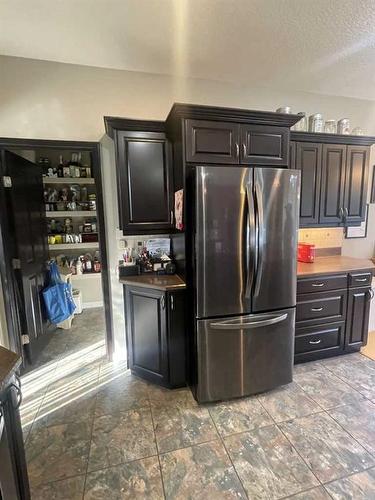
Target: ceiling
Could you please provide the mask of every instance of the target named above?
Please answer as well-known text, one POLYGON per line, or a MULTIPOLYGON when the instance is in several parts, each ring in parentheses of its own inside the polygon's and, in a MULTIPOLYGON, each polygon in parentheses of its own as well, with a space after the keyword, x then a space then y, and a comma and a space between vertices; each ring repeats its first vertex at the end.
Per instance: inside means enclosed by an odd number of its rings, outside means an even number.
POLYGON ((0 54, 5 55, 143 72, 174 75, 275 88, 287 88, 312 92, 369 99, 375 99, 375 2, 371 0, 0 0, 0 54))

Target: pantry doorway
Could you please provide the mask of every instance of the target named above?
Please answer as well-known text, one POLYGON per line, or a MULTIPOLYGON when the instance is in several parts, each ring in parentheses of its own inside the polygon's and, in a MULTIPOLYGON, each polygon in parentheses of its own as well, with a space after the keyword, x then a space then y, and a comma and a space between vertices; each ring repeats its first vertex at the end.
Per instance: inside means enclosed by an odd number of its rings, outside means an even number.
POLYGON ((24 372, 36 369, 49 361, 51 357, 62 357, 68 337, 68 344, 78 356, 80 347, 87 353, 102 333, 104 351, 111 360, 112 354, 112 322, 110 308, 104 210, 100 164, 99 144, 90 142, 13 139, 0 139, 0 148, 3 153, 0 169, 1 178, 0 195, 3 201, 0 216, 0 267, 10 348, 22 355, 24 372), (80 314, 74 317, 72 322, 64 325, 58 329, 46 320, 41 293, 48 280, 48 263, 52 260, 58 262, 62 278, 72 283, 80 314), (21 205, 24 200, 23 210, 33 210, 33 219, 40 218, 36 225, 40 230, 40 242, 30 241, 15 234, 10 223, 20 206, 11 201, 12 179, 18 169, 24 169, 25 175, 31 170, 39 179, 38 193, 33 192, 34 207, 26 208, 27 189, 17 202, 21 205), (31 256, 38 250, 39 268, 39 276, 34 287, 22 286, 26 281, 23 276, 16 243, 21 241, 22 249, 31 256), (41 208, 35 209, 35 203, 41 208))

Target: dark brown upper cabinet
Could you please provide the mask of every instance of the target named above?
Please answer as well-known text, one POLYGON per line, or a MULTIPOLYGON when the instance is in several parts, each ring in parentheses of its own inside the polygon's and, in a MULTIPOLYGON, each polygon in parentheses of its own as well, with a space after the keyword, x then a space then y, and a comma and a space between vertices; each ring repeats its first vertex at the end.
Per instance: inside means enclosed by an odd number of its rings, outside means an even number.
POLYGON ((297 143, 295 154, 295 165, 297 169, 301 170, 300 210, 300 225, 305 226, 319 224, 319 211, 321 179, 321 171, 322 145, 313 143, 297 143))
POLYGON ((375 143, 375 137, 336 135, 338 134, 317 134, 301 132, 292 132, 291 137, 296 149, 295 162, 290 164, 290 168, 296 168, 302 170, 300 223, 300 227, 319 226, 345 226, 358 225, 365 220, 368 185, 370 146, 375 143))
POLYGON ((186 120, 186 161, 190 162, 217 163, 234 164, 239 163, 239 125, 234 123, 199 120, 186 120))
POLYGON ((338 144, 323 144, 322 172, 322 179, 320 203, 320 213, 319 220, 320 224, 324 225, 328 224, 341 225, 344 223, 344 199, 346 171, 346 154, 347 146, 338 144))
POLYGON ((171 151, 170 145, 163 132, 117 131, 116 136, 118 187, 120 218, 121 228, 124 234, 150 234, 170 231, 173 227, 172 193, 173 195, 171 151))
POLYGON ((288 160, 289 128, 255 125, 250 125, 241 125, 241 140, 240 163, 245 164, 252 164, 278 166, 288 166, 288 160))
POLYGON ((251 124, 239 124, 226 122, 186 119, 185 124, 186 161, 193 163, 241 164, 279 166, 287 166, 289 155, 289 129, 285 127, 251 124))
POLYGON ((369 163, 369 156, 370 152, 369 147, 347 146, 346 169, 346 174, 344 208, 344 215, 346 224, 350 225, 354 223, 359 223, 363 221, 365 217, 367 195, 369 163))

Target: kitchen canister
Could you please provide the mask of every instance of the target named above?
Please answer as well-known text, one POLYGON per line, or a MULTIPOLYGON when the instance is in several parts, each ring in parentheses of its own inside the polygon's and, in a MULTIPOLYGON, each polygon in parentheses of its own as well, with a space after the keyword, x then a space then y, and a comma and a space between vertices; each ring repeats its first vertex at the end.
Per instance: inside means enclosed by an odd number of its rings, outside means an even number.
POLYGON ((337 133, 337 125, 336 120, 332 119, 325 121, 324 130, 325 133, 329 133, 333 134, 337 133))
POLYGON ((350 123, 349 119, 345 118, 344 118, 340 120, 339 119, 337 126, 338 124, 338 131, 337 129, 338 134, 342 134, 346 135, 350 134, 350 123))
POLYGON ((296 114, 302 118, 292 127, 292 130, 297 131, 301 131, 306 132, 308 129, 307 119, 304 112, 299 112, 296 114))
POLYGON ((320 133, 323 132, 324 124, 323 118, 322 114, 318 113, 309 116, 309 131, 312 132, 316 132, 320 133))
POLYGON ((287 106, 283 106, 285 107, 281 107, 276 110, 277 114, 278 113, 290 114, 291 112, 291 107, 287 106))
POLYGON ((355 127, 352 131, 352 135, 361 136, 365 135, 365 130, 360 127, 355 127))

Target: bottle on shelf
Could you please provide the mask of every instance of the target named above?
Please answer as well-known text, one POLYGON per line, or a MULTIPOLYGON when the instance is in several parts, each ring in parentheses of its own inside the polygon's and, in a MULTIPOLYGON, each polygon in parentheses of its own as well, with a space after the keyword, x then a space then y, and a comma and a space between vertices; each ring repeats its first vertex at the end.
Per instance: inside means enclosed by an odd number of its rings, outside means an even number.
POLYGON ((64 156, 60 155, 59 160, 59 164, 57 168, 57 176, 59 177, 63 177, 64 175, 64 166, 63 157, 64 156))

